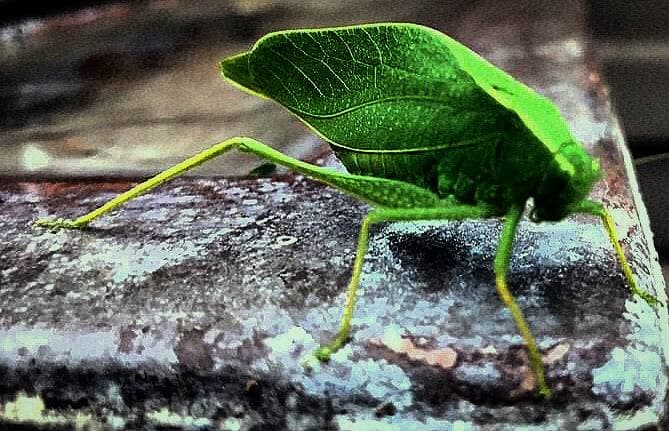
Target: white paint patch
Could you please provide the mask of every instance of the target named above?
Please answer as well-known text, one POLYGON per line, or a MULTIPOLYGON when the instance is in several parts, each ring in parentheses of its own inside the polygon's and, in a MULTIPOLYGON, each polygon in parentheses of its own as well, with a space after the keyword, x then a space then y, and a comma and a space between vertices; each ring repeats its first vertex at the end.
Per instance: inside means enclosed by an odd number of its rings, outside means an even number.
MULTIPOLYGON (((87 250, 83 251, 77 259, 58 253, 54 254, 49 261, 49 267, 44 273, 59 273, 71 271, 79 273, 94 270, 102 274, 109 274, 110 281, 115 284, 123 284, 130 280, 139 282, 151 274, 162 268, 180 264, 186 260, 203 255, 207 246, 227 235, 232 229, 220 229, 213 232, 197 242, 187 239, 174 242, 159 242, 129 245, 120 245, 105 239, 95 239, 87 238, 87 250)), ((36 248, 41 248, 42 243, 47 244, 50 251, 58 252, 63 249, 66 243, 74 240, 71 232, 60 231, 56 233, 46 233, 40 236, 38 241, 29 242, 36 248)), ((165 213, 159 209, 148 215, 154 218, 160 219, 165 217, 165 213)))
POLYGON ((50 354, 65 355, 69 360, 78 361, 92 357, 98 358, 110 355, 115 346, 113 333, 107 332, 98 332, 87 334, 81 334, 77 332, 63 332, 57 333, 51 329, 17 327, 13 327, 5 330, 0 330, 0 358, 12 363, 16 363, 20 349, 23 356, 27 355, 37 357, 50 354))
MULTIPOLYGON (((335 353, 327 366, 322 366, 312 355, 319 345, 310 333, 302 327, 293 325, 284 332, 264 340, 264 344, 271 349, 267 358, 259 359, 252 367, 262 372, 279 366, 292 376, 297 376, 297 380, 307 393, 321 396, 326 391, 333 393, 365 393, 381 400, 392 402, 399 409, 412 405, 412 396, 410 392, 411 383, 409 378, 400 367, 389 363, 385 360, 375 360, 371 359, 356 361, 350 360, 359 348, 352 343, 347 344, 335 353), (306 363, 314 369, 308 374, 302 366, 306 363)), ((332 307, 335 314, 340 312, 339 307, 332 307)))
POLYGON ((542 259, 542 264, 552 263, 556 265, 562 265, 566 262, 573 264, 581 258, 583 249, 590 249, 595 250, 605 248, 609 245, 603 227, 595 225, 578 225, 568 220, 555 223, 545 223, 537 224, 523 223, 522 228, 530 232, 543 235, 541 240, 533 243, 534 247, 531 251, 533 259, 542 259))
POLYGON ((177 427, 200 428, 211 426, 211 421, 206 418, 198 418, 191 416, 181 416, 165 408, 161 409, 162 410, 147 413, 147 418, 153 422, 161 425, 177 427))
POLYGON ((203 249, 190 241, 183 241, 176 244, 145 244, 140 247, 111 245, 106 242, 98 248, 99 253, 82 255, 78 263, 96 267, 111 266, 111 281, 118 284, 123 283, 133 278, 141 279, 165 266, 178 264, 188 258, 198 256, 203 249))
POLYGON ((460 420, 450 421, 434 419, 429 417, 424 420, 420 420, 412 418, 394 416, 382 419, 374 418, 366 418, 352 419, 348 416, 340 415, 335 418, 338 428, 342 431, 404 431, 408 430, 417 431, 471 431, 475 429, 473 424, 460 420))
MULTIPOLYGON (((52 329, 21 327, 14 327, 0 330, 0 359, 14 365, 22 357, 28 357, 64 360, 74 362, 79 362, 93 358, 97 359, 116 356, 118 335, 109 331, 100 331, 83 334, 75 331, 56 331, 52 329)), ((158 339, 148 337, 144 340, 142 354, 132 353, 120 357, 129 364, 137 364, 152 360, 177 362, 173 347, 168 344, 166 339, 158 339)))
POLYGON ((272 349, 273 354, 280 356, 293 355, 298 347, 305 345, 310 346, 315 346, 316 344, 312 336, 300 327, 295 326, 287 332, 264 340, 265 345, 272 349))
POLYGON ((646 350, 641 350, 631 347, 624 349, 618 347, 611 350, 611 359, 601 367, 592 370, 593 380, 593 394, 613 397, 622 402, 629 402, 635 397, 635 391, 655 391, 659 387, 661 375, 663 371, 662 363, 657 353, 646 350))

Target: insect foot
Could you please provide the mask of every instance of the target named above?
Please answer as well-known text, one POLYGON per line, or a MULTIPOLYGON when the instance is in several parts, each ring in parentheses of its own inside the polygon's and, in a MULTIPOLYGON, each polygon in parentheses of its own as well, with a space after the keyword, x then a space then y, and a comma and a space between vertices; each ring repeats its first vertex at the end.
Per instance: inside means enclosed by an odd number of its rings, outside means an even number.
POLYGON ((649 305, 654 308, 659 308, 664 307, 664 303, 656 298, 656 297, 647 292, 639 290, 635 291, 636 296, 637 295, 642 299, 649 305))
POLYGON ((52 231, 56 231, 60 229, 80 229, 85 227, 87 225, 84 223, 79 223, 75 220, 59 218, 57 219, 39 219, 34 222, 35 225, 41 227, 46 227, 52 231))
POLYGON ((317 372, 320 368, 321 364, 329 361, 333 352, 330 348, 326 347, 322 347, 307 355, 302 361, 302 366, 306 375, 312 375, 317 372))
POLYGON ((324 362, 328 362, 330 359, 333 352, 333 351, 330 347, 326 346, 317 349, 314 353, 314 355, 319 361, 324 362))

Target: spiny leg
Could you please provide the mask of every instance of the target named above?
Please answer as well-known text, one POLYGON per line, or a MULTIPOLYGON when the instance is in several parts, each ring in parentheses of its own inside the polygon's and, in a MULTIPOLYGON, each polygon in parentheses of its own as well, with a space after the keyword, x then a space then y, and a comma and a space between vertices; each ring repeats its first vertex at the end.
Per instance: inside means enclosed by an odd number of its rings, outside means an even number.
POLYGON ((546 398, 550 397, 551 393, 545 381, 544 370, 540 351, 519 307, 507 286, 506 279, 516 230, 523 211, 523 206, 514 206, 507 214, 497 250, 494 265, 496 280, 496 285, 498 293, 503 302, 510 311, 518 329, 527 346, 529 357, 530 365, 535 376, 540 394, 546 398))
POLYGON ((331 354, 340 349, 346 342, 350 336, 351 322, 357 297, 357 292, 364 259, 368 247, 369 227, 373 224, 394 221, 443 220, 455 220, 471 218, 482 218, 491 216, 490 211, 483 207, 463 205, 429 208, 399 208, 395 209, 381 208, 374 210, 364 217, 359 234, 353 270, 347 293, 346 301, 338 333, 332 341, 321 347, 315 353, 316 357, 323 362, 330 359, 331 354))
POLYGON ((411 205, 433 206, 439 202, 439 197, 428 190, 403 182, 379 178, 348 174, 309 164, 285 155, 258 141, 245 137, 235 137, 217 144, 139 184, 112 199, 93 211, 73 220, 56 219, 41 219, 34 222, 39 226, 43 226, 55 229, 62 228, 83 228, 93 220, 148 191, 209 160, 236 148, 244 152, 250 152, 263 158, 301 173, 310 178, 323 182, 373 204, 384 206, 411 205))
POLYGON ((644 291, 639 288, 630 266, 626 258, 616 233, 614 220, 606 209, 601 203, 589 200, 585 200, 576 210, 576 212, 594 215, 600 217, 603 223, 616 254, 618 260, 632 294, 640 297, 652 307, 663 306, 663 303, 649 293, 644 291))

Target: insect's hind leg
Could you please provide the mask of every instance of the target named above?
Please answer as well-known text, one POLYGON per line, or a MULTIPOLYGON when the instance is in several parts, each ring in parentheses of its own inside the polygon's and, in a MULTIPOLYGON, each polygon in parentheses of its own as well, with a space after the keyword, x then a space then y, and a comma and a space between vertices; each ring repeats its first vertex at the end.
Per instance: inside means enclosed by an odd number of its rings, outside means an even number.
POLYGON ((171 180, 187 171, 200 165, 233 149, 238 149, 242 151, 252 152, 261 157, 289 167, 312 167, 316 169, 322 169, 289 157, 256 140, 246 137, 234 137, 216 144, 152 177, 110 200, 98 208, 73 220, 63 219, 40 219, 35 222, 36 225, 54 229, 65 228, 73 229, 84 228, 93 220, 117 208, 127 202, 171 180))
POLYGON ((644 291, 639 288, 630 266, 626 258, 617 236, 613 219, 609 213, 601 203, 595 201, 587 200, 582 202, 575 212, 583 213, 597 216, 601 218, 615 252, 620 265, 630 290, 632 294, 640 297, 651 306, 655 307, 659 306, 663 306, 663 303, 649 293, 644 291))
POLYGON ((93 220, 101 216, 140 195, 211 159, 221 155, 235 148, 241 151, 255 154, 260 157, 301 173, 310 178, 320 181, 373 204, 384 206, 432 206, 439 203, 439 197, 430 191, 408 183, 388 179, 348 174, 306 163, 288 156, 254 139, 245 137, 235 137, 217 144, 141 183, 112 199, 93 211, 73 220, 62 220, 41 219, 34 222, 38 225, 53 228, 83 228, 93 220))
POLYGON ((40 219, 35 222, 36 225, 41 226, 48 227, 53 229, 64 228, 76 229, 85 227, 93 220, 115 209, 123 204, 164 183, 169 181, 185 172, 198 166, 213 158, 214 158, 242 145, 251 138, 235 137, 214 145, 207 149, 171 167, 110 200, 98 208, 88 213, 73 220, 59 219, 40 219))

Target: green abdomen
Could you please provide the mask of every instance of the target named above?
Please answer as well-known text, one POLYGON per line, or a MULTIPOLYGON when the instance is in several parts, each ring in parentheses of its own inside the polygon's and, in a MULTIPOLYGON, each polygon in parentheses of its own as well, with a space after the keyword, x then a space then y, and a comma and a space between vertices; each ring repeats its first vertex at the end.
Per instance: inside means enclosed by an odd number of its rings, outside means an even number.
POLYGON ((424 153, 376 153, 356 152, 348 150, 339 150, 335 153, 351 174, 379 177, 403 181, 417 185, 436 192, 437 176, 438 154, 434 152, 424 153))
POLYGON ((474 145, 458 146, 449 149, 432 151, 395 153, 391 152, 360 152, 341 149, 337 150, 337 156, 351 173, 393 179, 408 182, 430 190, 436 193, 442 198, 453 198, 457 201, 466 204, 486 204, 498 208, 500 213, 504 213, 511 204, 524 202, 528 197, 533 196, 550 159, 550 153, 533 137, 523 133, 510 133, 503 138, 499 136, 490 138, 474 145))

